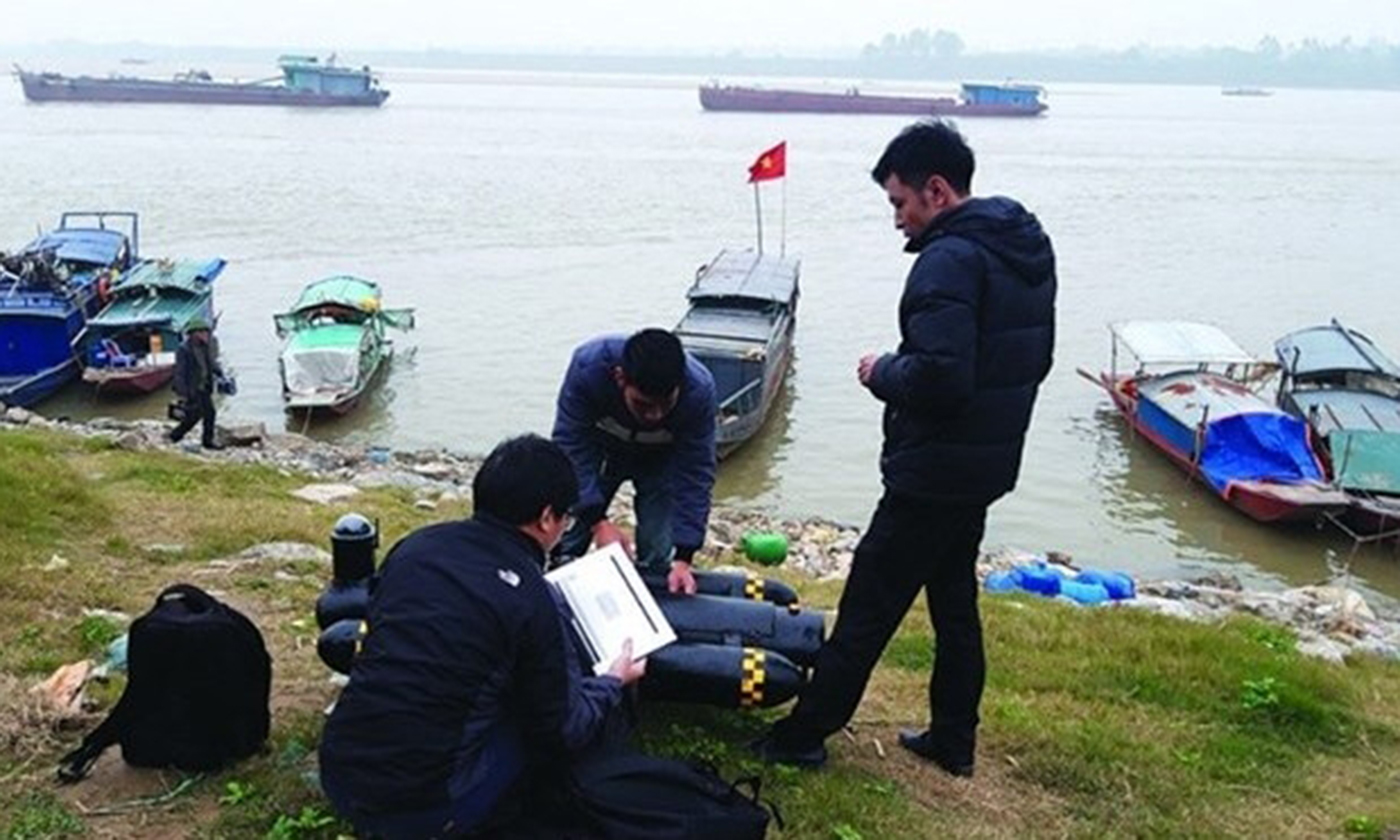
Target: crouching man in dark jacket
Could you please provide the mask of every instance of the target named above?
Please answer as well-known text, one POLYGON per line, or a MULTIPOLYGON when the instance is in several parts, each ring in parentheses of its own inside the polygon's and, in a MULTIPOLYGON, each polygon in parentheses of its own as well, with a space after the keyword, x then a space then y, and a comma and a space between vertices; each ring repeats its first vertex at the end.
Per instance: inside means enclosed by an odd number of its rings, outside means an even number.
POLYGON ((595 545, 620 544, 644 571, 667 577, 669 591, 692 594, 697 590, 690 563, 705 540, 716 469, 716 387, 710 371, 670 332, 650 327, 628 337, 606 336, 588 341, 574 351, 559 393, 553 435, 572 461, 580 486, 579 520, 560 542, 560 553, 577 556, 595 545), (636 551, 620 528, 608 518, 608 509, 622 482, 630 480, 635 488, 636 551))
POLYGON ((512 817, 503 806, 513 794, 566 769, 572 757, 595 744, 621 700, 623 686, 641 678, 646 662, 631 660, 630 647, 602 677, 585 676, 542 568, 547 554, 571 522, 567 510, 578 500, 577 482, 567 456, 552 441, 525 435, 502 443, 486 459, 473 482, 475 512, 472 519, 430 525, 401 540, 388 555, 368 610, 368 634, 355 661, 348 684, 325 727, 320 749, 321 784, 336 809, 364 834, 394 839, 456 836, 500 829, 512 817))
POLYGON ((885 491, 854 556, 831 638, 821 651, 812 680, 789 717, 779 722, 756 749, 769 760, 816 766, 826 759, 822 740, 851 720, 873 667, 919 591, 923 589, 936 637, 935 662, 929 685, 930 727, 900 734, 900 745, 954 775, 971 776, 985 667, 975 568, 989 505, 1015 487, 1034 401, 1052 362, 1056 286, 1055 259, 1050 240, 1032 214, 1011 198, 972 198, 973 152, 950 124, 929 121, 908 127, 890 143, 871 173, 893 207, 895 224, 908 239, 905 250, 916 255, 899 303, 900 342, 895 352, 863 357, 856 366, 859 382, 884 405, 884 442, 879 462, 885 491))

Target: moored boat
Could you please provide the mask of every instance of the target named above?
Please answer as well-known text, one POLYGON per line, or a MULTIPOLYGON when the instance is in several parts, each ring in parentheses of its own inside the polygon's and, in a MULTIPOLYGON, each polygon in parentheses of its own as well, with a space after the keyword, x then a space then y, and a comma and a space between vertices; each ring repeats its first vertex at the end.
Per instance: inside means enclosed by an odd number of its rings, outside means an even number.
POLYGON ((102 308, 114 279, 137 258, 139 220, 134 212, 64 212, 57 228, 37 238, 12 256, 0 255, 0 403, 29 407, 53 393, 77 375, 80 365, 74 346, 89 320, 102 308))
POLYGON ((167 384, 174 374, 176 352, 188 325, 195 317, 214 324, 213 284, 226 267, 226 260, 216 259, 146 260, 129 269, 111 286, 109 303, 88 324, 80 342, 84 366, 82 379, 96 387, 99 394, 113 395, 149 393, 167 384))
POLYGON ((1332 481, 1350 496, 1351 505, 1339 523, 1355 537, 1385 537, 1400 534, 1400 367, 1380 350, 1368 337, 1333 320, 1330 324, 1311 327, 1290 333, 1276 341, 1275 352, 1282 370, 1278 395, 1278 406, 1308 423, 1316 438, 1321 441, 1332 481))
POLYGON ((1042 100, 1044 89, 1038 85, 1020 84, 986 84, 964 83, 959 97, 924 97, 867 94, 852 86, 841 92, 810 91, 741 86, 723 86, 712 82, 699 88, 699 97, 703 109, 713 111, 829 113, 858 114, 895 114, 927 117, 938 116, 1026 117, 1039 115, 1049 108, 1042 100))
POLYGON ((1109 370, 1096 376, 1083 370, 1079 373, 1104 388, 1129 426, 1192 476, 1200 478, 1220 499, 1259 522, 1314 521, 1347 508, 1347 496, 1329 485, 1320 460, 1311 443, 1306 424, 1269 403, 1254 390, 1275 367, 1252 356, 1216 327, 1188 322, 1138 321, 1112 324, 1112 361, 1109 370), (1136 359, 1136 365, 1126 372, 1118 370, 1120 348, 1136 359))
POLYGON ((68 76, 52 72, 33 72, 15 68, 27 100, 35 102, 65 101, 308 106, 312 107, 351 106, 378 107, 389 96, 369 67, 352 68, 336 65, 334 56, 323 62, 316 56, 285 55, 279 58, 279 76, 245 82, 215 80, 206 71, 190 70, 169 79, 153 79, 124 76, 99 77, 87 76, 68 76))
POLYGON ((413 309, 383 310, 381 289, 376 282, 350 276, 334 276, 307 285, 291 309, 274 317, 277 335, 285 340, 280 359, 284 408, 289 411, 328 411, 342 414, 354 408, 392 356, 393 345, 386 335, 386 328, 411 329, 415 322, 413 309))
POLYGON ((674 330, 684 347, 709 369, 715 381, 718 404, 716 442, 719 457, 726 457, 761 429, 791 364, 799 288, 800 261, 749 250, 740 251, 724 250, 699 270, 687 296, 690 307, 674 330))

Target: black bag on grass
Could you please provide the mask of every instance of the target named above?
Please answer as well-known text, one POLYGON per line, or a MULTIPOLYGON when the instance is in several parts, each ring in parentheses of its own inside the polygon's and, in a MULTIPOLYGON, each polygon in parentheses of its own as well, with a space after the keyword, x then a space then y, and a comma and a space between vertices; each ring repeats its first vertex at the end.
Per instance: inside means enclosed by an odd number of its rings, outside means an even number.
POLYGON ((103 723, 85 738, 81 746, 60 760, 59 780, 73 782, 83 778, 106 747, 119 742, 125 762, 136 767, 171 767, 193 772, 213 770, 257 752, 268 736, 271 665, 261 634, 245 616, 192 585, 178 584, 161 591, 151 611, 133 621, 128 640, 128 682, 120 699, 103 723))
POLYGON ((782 825, 776 809, 759 800, 759 779, 755 777, 728 783, 710 765, 627 753, 586 760, 572 771, 571 790, 574 807, 585 815, 591 827, 608 840, 759 840, 765 836, 771 819, 782 825))

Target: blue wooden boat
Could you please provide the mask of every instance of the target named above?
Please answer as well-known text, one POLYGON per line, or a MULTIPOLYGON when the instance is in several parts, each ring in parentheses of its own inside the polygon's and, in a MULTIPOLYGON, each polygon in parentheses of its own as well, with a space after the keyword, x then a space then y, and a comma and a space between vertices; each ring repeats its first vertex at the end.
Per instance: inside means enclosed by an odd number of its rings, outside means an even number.
POLYGON ((791 364, 796 311, 799 297, 800 262, 751 250, 723 251, 701 268, 687 294, 690 307, 674 331, 684 347, 709 369, 715 381, 718 404, 716 438, 718 457, 726 457, 760 430, 791 364))
POLYGON ((1305 425, 1254 392, 1275 366, 1254 357, 1214 326, 1185 322, 1140 321, 1112 324, 1112 360, 1108 371, 1096 376, 1081 369, 1080 373, 1106 390, 1130 427, 1195 478, 1199 478, 1223 501, 1260 522, 1314 521, 1347 508, 1348 498, 1330 485, 1305 425), (1121 351, 1127 351, 1137 362, 1125 371, 1119 369, 1121 351))
POLYGON ((31 242, 13 256, 0 255, 0 404, 29 406, 52 394, 77 374, 80 365, 73 346, 88 321, 100 309, 118 275, 132 264, 138 252, 138 216, 129 212, 70 212, 62 214, 57 228, 31 242))
POLYGON ((173 377, 176 351, 189 323, 197 317, 214 324, 213 284, 227 264, 218 258, 199 260, 146 260, 131 268, 111 286, 109 303, 90 321, 79 343, 84 366, 83 380, 96 386, 100 394, 147 394, 165 385, 173 377))
POLYGON ((1355 538, 1375 538, 1400 534, 1400 367, 1380 350, 1368 337, 1333 320, 1328 324, 1295 331, 1276 341, 1275 352, 1283 371, 1277 399, 1280 408, 1305 421, 1322 444, 1332 481, 1349 495, 1352 504, 1338 523, 1355 538))

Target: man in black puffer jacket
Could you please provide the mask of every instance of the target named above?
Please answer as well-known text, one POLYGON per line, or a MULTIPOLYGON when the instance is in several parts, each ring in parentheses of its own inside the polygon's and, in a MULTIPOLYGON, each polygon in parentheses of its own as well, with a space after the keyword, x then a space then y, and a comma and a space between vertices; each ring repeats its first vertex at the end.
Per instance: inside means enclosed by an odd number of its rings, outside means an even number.
POLYGON ((940 121, 911 125, 891 142, 871 173, 894 207, 895 225, 909 238, 905 250, 918 254, 898 306, 901 340, 896 353, 861 358, 857 371, 860 382, 885 404, 881 469, 885 492, 857 550, 840 604, 837 623, 795 710, 754 747, 763 758, 813 767, 825 762, 824 738, 842 728, 854 713, 874 665, 920 589, 924 589, 936 637, 935 667, 930 682, 931 721, 928 730, 901 732, 900 745, 955 775, 970 776, 973 771, 975 736, 985 671, 975 569, 988 506, 1014 488, 1036 394, 1051 367, 1054 336, 1055 262, 1051 242, 1034 216, 1008 197, 971 198, 974 155, 956 129, 940 121))

